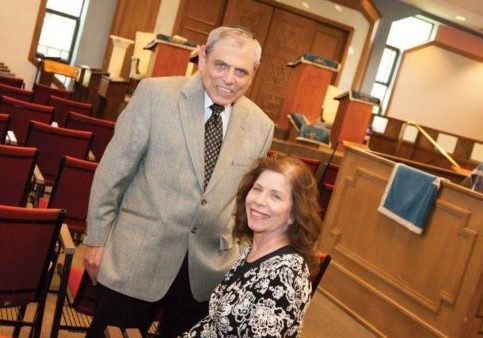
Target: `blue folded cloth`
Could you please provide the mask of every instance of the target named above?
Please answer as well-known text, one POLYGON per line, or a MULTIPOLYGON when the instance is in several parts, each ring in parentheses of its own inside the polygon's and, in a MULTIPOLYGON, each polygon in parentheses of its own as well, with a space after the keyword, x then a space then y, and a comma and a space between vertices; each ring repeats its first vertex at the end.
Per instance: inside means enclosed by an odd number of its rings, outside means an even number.
POLYGON ((329 144, 330 142, 330 136, 328 131, 325 127, 321 126, 309 125, 303 125, 300 130, 299 135, 301 137, 322 143, 329 144))
POLYGON ((403 164, 397 163, 394 167, 378 210, 385 215, 414 232, 418 234, 422 233, 432 210, 440 186, 441 178, 413 168, 403 164))

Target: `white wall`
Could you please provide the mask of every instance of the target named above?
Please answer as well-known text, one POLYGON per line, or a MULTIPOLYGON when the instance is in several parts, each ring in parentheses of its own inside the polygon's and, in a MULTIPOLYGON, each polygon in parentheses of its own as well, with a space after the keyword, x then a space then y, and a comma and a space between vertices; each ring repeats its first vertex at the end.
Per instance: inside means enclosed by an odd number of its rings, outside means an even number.
POLYGON ((0 14, 0 39, 1 43, 0 52, 0 62, 4 62, 17 77, 23 78, 26 83, 26 89, 31 89, 34 80, 36 69, 28 60, 30 45, 38 12, 40 1, 26 0, 2 0, 0 14))
POLYGON ((389 116, 404 120, 411 120, 426 126, 452 133, 483 141, 483 97, 482 93, 483 83, 483 63, 435 45, 430 45, 424 48, 411 50, 404 55, 388 110, 389 116))
POLYGON ((117 0, 90 0, 88 9, 84 24, 84 28, 82 34, 76 59, 74 63, 80 65, 87 65, 93 68, 102 68, 102 66, 105 50, 109 37, 114 14, 116 8, 117 0))

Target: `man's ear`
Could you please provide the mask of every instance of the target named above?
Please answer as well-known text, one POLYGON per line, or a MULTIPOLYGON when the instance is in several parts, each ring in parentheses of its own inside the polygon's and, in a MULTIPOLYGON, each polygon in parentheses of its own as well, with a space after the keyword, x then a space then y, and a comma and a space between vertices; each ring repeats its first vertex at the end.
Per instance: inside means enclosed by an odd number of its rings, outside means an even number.
POLYGON ((206 61, 206 47, 205 45, 201 45, 198 49, 198 65, 200 64, 204 64, 206 61))

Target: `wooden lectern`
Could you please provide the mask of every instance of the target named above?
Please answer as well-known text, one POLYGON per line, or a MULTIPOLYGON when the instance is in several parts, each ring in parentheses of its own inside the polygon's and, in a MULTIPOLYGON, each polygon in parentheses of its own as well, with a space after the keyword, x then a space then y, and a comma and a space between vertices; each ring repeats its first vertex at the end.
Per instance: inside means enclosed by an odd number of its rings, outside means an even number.
POLYGON ((313 55, 307 52, 295 61, 287 65, 294 68, 289 77, 287 92, 277 124, 277 127, 283 131, 288 132, 289 126, 289 122, 287 115, 295 112, 303 114, 308 120, 311 123, 320 121, 321 111, 327 90, 332 78, 334 72, 338 72, 340 66, 338 62, 313 55))
POLYGON ((120 78, 114 79, 107 76, 103 75, 101 79, 98 92, 99 100, 97 108, 97 113, 98 117, 109 120, 116 121, 117 118, 124 104, 129 85, 129 82, 124 80, 120 78))
POLYGON ((331 131, 331 143, 333 148, 337 147, 338 150, 343 150, 342 141, 349 141, 362 144, 365 138, 366 132, 371 120, 373 106, 380 106, 380 100, 367 94, 352 90, 340 95, 334 98, 340 101, 335 119, 331 131))
POLYGON ((184 76, 189 62, 191 54, 196 48, 196 44, 183 38, 170 37, 162 34, 158 34, 156 39, 145 47, 145 49, 152 49, 153 51, 146 76, 149 77, 174 76, 184 76))

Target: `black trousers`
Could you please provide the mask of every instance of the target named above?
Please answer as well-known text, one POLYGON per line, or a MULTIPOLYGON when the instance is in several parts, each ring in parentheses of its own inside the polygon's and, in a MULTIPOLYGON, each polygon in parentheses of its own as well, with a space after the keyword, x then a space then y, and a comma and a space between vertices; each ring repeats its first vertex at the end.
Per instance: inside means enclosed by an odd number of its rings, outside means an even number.
POLYGON ((108 325, 113 325, 122 328, 139 328, 143 336, 145 336, 153 319, 157 312, 161 309, 164 314, 162 322, 161 338, 174 338, 190 328, 208 314, 208 302, 199 302, 194 299, 189 286, 188 260, 186 255, 177 276, 167 293, 161 300, 154 302, 147 302, 124 295, 102 285, 98 283, 98 297, 92 322, 86 336, 88 338, 93 338, 104 337, 104 331, 108 325))

